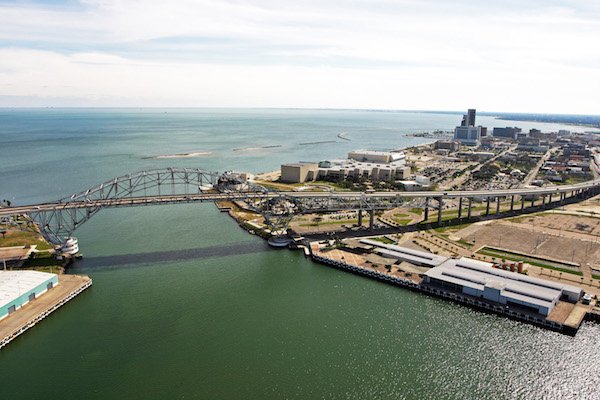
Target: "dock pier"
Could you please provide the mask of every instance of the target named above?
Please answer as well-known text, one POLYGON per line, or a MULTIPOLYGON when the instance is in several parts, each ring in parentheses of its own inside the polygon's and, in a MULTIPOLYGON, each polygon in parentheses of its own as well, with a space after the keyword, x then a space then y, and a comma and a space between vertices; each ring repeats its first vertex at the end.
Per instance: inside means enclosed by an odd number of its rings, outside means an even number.
POLYGON ((59 284, 51 289, 43 295, 22 307, 12 314, 0 321, 0 350, 2 348, 34 326, 39 322, 85 290, 92 286, 92 279, 86 276, 72 275, 64 274, 59 276, 59 284))

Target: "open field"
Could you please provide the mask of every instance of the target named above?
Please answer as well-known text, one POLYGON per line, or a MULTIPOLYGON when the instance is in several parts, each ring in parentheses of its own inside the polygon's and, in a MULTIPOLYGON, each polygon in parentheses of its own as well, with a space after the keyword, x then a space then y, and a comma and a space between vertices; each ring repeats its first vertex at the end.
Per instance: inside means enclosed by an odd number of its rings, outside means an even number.
MULTIPOLYGON (((0 247, 27 246, 36 245, 38 250, 44 250, 51 249, 51 247, 38 233, 31 231, 27 231, 9 230, 3 235, 5 236, 0 235, 0 247)), ((1 226, 0 229, 4 229, 1 226)))
POLYGON ((600 236, 600 216, 596 218, 574 214, 570 214, 566 212, 548 212, 528 216, 524 216, 511 219, 511 221, 516 223, 530 225, 541 228, 548 228, 556 230, 562 230, 572 232, 583 233, 589 235, 600 236))
POLYGON ((535 228, 519 224, 508 224, 501 221, 493 221, 486 224, 477 223, 458 231, 455 235, 466 241, 473 243, 475 248, 490 246, 511 250, 520 253, 543 256, 553 259, 583 264, 591 260, 600 261, 600 244, 564 236, 554 235, 550 232, 546 232, 541 228, 535 228))

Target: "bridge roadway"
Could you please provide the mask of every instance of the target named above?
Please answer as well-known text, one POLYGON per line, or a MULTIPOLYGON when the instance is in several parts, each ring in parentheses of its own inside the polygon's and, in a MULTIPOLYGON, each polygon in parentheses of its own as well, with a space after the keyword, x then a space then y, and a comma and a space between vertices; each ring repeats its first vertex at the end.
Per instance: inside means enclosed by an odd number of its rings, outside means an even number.
POLYGON ((202 202, 262 200, 283 198, 292 199, 332 199, 349 200, 348 207, 360 207, 359 203, 353 204, 351 200, 362 200, 361 203, 366 202, 363 206, 368 206, 369 200, 390 200, 412 198, 431 198, 438 199, 461 198, 492 198, 516 196, 545 196, 568 193, 575 194, 581 191, 600 187, 600 179, 579 184, 548 187, 507 189, 501 190, 450 191, 423 191, 411 192, 401 191, 368 193, 364 192, 302 192, 292 191, 270 192, 240 192, 206 193, 179 195, 160 195, 140 196, 79 201, 52 202, 10 207, 0 207, 0 216, 7 216, 23 214, 34 212, 62 210, 87 208, 87 209, 175 203, 186 202, 202 202))
MULTIPOLYGON (((458 220, 463 218, 464 200, 467 199, 466 212, 467 219, 471 217, 473 199, 486 202, 485 216, 490 215, 490 203, 495 199, 496 215, 500 210, 501 198, 510 198, 510 210, 518 212, 525 209, 525 201, 530 199, 532 208, 536 200, 541 198, 542 207, 551 204, 563 204, 569 197, 570 201, 600 193, 600 179, 579 184, 554 187, 526 188, 488 191, 430 191, 408 192, 297 192, 293 191, 277 192, 270 192, 258 187, 246 186, 246 190, 213 192, 189 193, 192 187, 189 179, 184 177, 186 194, 178 193, 175 185, 161 185, 162 190, 170 189, 170 194, 139 195, 147 189, 152 189, 156 180, 149 183, 132 183, 132 178, 128 177, 117 179, 108 187, 101 186, 59 201, 52 202, 0 208, 0 217, 6 217, 27 214, 47 240, 56 245, 63 243, 75 230, 99 211, 105 208, 197 202, 244 201, 255 211, 264 215, 267 222, 275 231, 280 231, 294 214, 325 212, 344 210, 358 210, 359 225, 362 225, 362 211, 370 213, 369 226, 373 227, 374 211, 395 208, 403 205, 408 198, 421 198, 425 200, 424 219, 428 221, 430 208, 438 210, 437 221, 442 223, 443 199, 458 198, 458 220), (520 200, 520 208, 515 208, 515 200, 518 196, 520 200)), ((174 173, 169 183, 177 182, 178 178, 174 173)), ((161 170, 155 174, 164 174, 161 170)))

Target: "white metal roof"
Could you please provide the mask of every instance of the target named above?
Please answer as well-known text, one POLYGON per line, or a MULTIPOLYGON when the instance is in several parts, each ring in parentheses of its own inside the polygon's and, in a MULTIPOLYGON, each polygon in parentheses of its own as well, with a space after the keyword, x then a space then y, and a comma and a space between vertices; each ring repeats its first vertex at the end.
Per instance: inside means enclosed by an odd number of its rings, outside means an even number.
POLYGON ((449 258, 441 256, 428 252, 417 250, 411 248, 388 244, 369 239, 363 239, 359 241, 364 244, 375 246, 380 248, 379 253, 403 259, 409 262, 416 262, 432 266, 436 266, 441 264, 449 258))
POLYGON ((26 271, 8 271, 0 270, 0 306, 4 306, 27 292, 46 282, 57 274, 54 274, 36 271, 24 270, 26 271))
POLYGON ((487 287, 492 287, 501 290, 501 296, 523 302, 540 306, 549 307, 559 298, 563 292, 570 291, 580 292, 582 290, 572 286, 531 277, 504 270, 492 268, 492 264, 463 257, 459 259, 449 259, 444 263, 427 271, 426 276, 482 291, 487 287))

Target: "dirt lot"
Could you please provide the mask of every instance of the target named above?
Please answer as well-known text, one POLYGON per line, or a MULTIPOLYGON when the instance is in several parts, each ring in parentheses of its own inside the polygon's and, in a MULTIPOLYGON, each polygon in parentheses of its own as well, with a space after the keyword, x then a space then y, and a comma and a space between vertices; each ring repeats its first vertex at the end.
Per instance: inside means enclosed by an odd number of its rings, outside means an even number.
POLYGON ((456 236, 474 244, 475 249, 487 245, 529 254, 548 257, 553 259, 584 264, 588 262, 596 264, 600 263, 600 244, 587 240, 582 240, 566 236, 567 234, 560 236, 540 226, 506 223, 499 220, 488 224, 475 224, 456 233, 456 236))
POLYGON ((515 218, 511 221, 522 224, 533 225, 536 227, 554 229, 580 233, 584 233, 590 235, 600 236, 600 217, 590 217, 579 215, 573 215, 560 212, 555 213, 546 213, 515 218))

